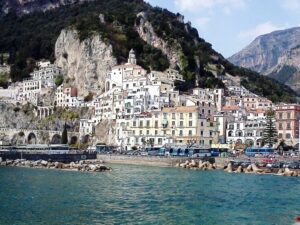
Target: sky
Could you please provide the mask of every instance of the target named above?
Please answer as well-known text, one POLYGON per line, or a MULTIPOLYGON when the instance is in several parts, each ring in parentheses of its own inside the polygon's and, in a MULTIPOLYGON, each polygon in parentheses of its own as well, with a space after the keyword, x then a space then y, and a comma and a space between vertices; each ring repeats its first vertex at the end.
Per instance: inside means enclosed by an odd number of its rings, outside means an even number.
POLYGON ((300 0, 145 0, 154 6, 158 6, 162 8, 166 8, 170 11, 184 15, 186 22, 190 21, 193 27, 197 28, 200 36, 213 45, 213 48, 225 57, 228 57, 241 50, 253 41, 257 36, 279 30, 300 26, 300 0))

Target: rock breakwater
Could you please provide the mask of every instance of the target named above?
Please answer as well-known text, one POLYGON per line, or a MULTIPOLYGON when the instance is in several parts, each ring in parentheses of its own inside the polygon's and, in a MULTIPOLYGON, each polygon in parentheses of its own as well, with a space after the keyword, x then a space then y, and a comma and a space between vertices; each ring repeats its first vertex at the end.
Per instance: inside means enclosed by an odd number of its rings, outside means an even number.
POLYGON ((208 161, 202 160, 196 161, 198 160, 187 160, 183 163, 177 163, 176 166, 177 167, 189 169, 202 170, 213 170, 217 168, 215 162, 208 161))
POLYGON ((57 162, 53 162, 42 160, 36 160, 36 161, 21 159, 10 160, 8 159, 4 161, 0 158, 0 166, 11 166, 18 167, 39 168, 58 169, 69 170, 86 172, 98 172, 109 171, 112 169, 111 168, 103 164, 103 161, 99 160, 83 160, 75 162, 67 163, 57 162))
POLYGON ((233 163, 228 163, 228 165, 224 167, 224 171, 230 173, 245 173, 264 174, 273 174, 283 176, 291 176, 296 177, 300 175, 298 170, 291 170, 288 168, 275 169, 273 168, 258 168, 258 166, 254 163, 251 164, 246 167, 240 166, 239 166, 235 168, 234 167, 232 164, 233 163))

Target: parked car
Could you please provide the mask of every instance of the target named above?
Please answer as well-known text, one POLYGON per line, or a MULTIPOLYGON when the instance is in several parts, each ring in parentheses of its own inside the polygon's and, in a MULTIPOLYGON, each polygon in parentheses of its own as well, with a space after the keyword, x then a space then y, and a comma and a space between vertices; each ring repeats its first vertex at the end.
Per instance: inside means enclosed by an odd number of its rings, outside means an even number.
POLYGON ((241 163, 241 166, 244 168, 249 167, 247 166, 251 165, 251 161, 245 161, 241 163))
POLYGON ((283 168, 298 169, 300 168, 300 163, 295 161, 291 162, 287 162, 283 164, 283 168))

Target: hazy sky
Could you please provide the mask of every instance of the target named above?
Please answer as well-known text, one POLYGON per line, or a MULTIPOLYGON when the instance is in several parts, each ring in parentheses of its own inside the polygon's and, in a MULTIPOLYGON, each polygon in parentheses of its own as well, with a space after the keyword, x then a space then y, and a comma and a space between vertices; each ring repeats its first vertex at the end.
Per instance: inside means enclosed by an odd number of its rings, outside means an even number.
POLYGON ((159 6, 167 9, 173 12, 179 12, 185 16, 186 22, 191 21, 193 26, 197 28, 200 36, 212 44, 214 49, 221 53, 224 57, 228 57, 242 49, 258 36, 276 30, 300 26, 300 0, 145 0, 155 6, 159 6))

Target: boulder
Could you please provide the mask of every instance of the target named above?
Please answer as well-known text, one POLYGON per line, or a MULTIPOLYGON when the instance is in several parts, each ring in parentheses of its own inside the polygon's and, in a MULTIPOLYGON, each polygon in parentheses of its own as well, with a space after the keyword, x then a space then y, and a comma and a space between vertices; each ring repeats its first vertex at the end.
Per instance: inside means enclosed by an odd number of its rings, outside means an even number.
POLYGON ((283 175, 284 174, 284 170, 283 169, 279 169, 277 173, 277 175, 283 175))
POLYGON ((230 173, 232 173, 233 172, 232 163, 228 163, 227 167, 225 167, 227 168, 223 170, 230 173))
POLYGON ((234 172, 238 173, 242 173, 243 171, 243 170, 242 166, 238 166, 237 170, 234 172))
POLYGON ((48 164, 48 162, 44 160, 43 159, 40 163, 42 166, 46 167, 48 164))
POLYGON ((8 160, 7 158, 6 163, 7 167, 8 166, 12 164, 13 164, 13 160, 8 160))
POLYGON ((33 166, 32 165, 31 161, 28 160, 24 162, 24 166, 29 167, 33 166))
POLYGON ((263 171, 263 170, 258 168, 256 165, 257 164, 252 163, 254 164, 251 164, 253 172, 256 173, 262 173, 263 171))
POLYGON ((209 170, 213 170, 214 169, 212 164, 210 163, 208 163, 207 169, 209 170))
POLYGON ((3 161, 2 157, 0 157, 0 163, 4 162, 3 161))
POLYGON ((64 168, 63 167, 63 163, 59 162, 55 162, 54 164, 55 168, 60 169, 64 168))
POLYGON ((176 163, 175 167, 180 167, 180 163, 176 163))
POLYGON ((272 173, 272 170, 268 168, 267 168, 262 171, 265 173, 272 173))
POLYGON ((196 164, 195 160, 192 160, 190 164, 188 164, 192 167, 196 167, 197 166, 197 162, 196 164))
POLYGON ((93 172, 97 170, 97 167, 94 165, 89 165, 89 169, 93 172))
POLYGON ((75 166, 75 164, 76 163, 72 162, 68 165, 70 165, 70 168, 74 168, 75 166))
POLYGON ((283 173, 284 176, 293 176, 294 172, 294 171, 289 170, 289 168, 285 168, 284 172, 283 173))
POLYGON ((245 173, 251 173, 252 171, 252 165, 248 165, 248 166, 245 171, 245 173))

